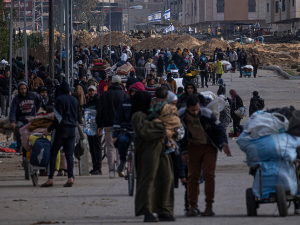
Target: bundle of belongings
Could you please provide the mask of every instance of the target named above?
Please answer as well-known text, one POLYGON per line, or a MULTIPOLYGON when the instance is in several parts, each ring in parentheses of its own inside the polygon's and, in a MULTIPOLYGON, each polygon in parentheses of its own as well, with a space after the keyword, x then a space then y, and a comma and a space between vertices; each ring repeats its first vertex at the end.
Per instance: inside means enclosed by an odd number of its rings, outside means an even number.
POLYGON ((245 65, 247 66, 242 67, 242 74, 247 76, 251 76, 253 71, 253 66, 249 65, 245 65))
POLYGON ((128 74, 132 71, 136 72, 135 71, 135 70, 133 66, 128 62, 127 63, 122 65, 123 66, 118 67, 117 70, 116 75, 121 75, 128 76, 128 74))
POLYGON ((94 72, 104 71, 106 72, 110 71, 110 65, 106 60, 98 59, 94 59, 93 62, 92 66, 90 70, 94 72))
POLYGON ((262 111, 254 112, 245 125, 244 130, 237 140, 237 143, 243 152, 245 152, 247 159, 247 163, 252 169, 252 175, 255 175, 253 186, 253 194, 259 198, 268 198, 271 193, 275 193, 275 188, 278 184, 282 184, 284 187, 286 192, 290 192, 291 196, 298 193, 297 179, 295 169, 293 163, 299 156, 297 153, 297 149, 300 145, 300 111, 296 110, 292 107, 288 108, 286 107, 279 109, 272 109, 264 112, 262 111), (262 186, 262 197, 260 191, 259 170, 254 170, 257 166, 261 166, 262 186))

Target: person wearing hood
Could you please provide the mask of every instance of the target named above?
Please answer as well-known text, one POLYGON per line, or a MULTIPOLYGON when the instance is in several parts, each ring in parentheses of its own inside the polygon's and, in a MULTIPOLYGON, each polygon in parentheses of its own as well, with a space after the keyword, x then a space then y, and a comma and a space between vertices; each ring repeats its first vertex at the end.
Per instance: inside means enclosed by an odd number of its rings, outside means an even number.
POLYGON ((136 74, 137 79, 138 77, 142 77, 144 80, 145 76, 145 70, 143 66, 143 64, 140 60, 138 63, 138 66, 135 68, 136 74))
POLYGON ((151 100, 150 93, 139 91, 132 97, 131 117, 132 125, 135 135, 135 153, 136 177, 137 183, 136 187, 135 210, 135 216, 144 216, 144 222, 175 221, 174 215, 174 182, 171 159, 170 154, 164 154, 165 150, 165 145, 162 141, 166 138, 172 138, 172 131, 166 129, 166 128, 163 122, 149 121, 147 115, 150 108, 151 100), (158 218, 153 215, 153 213, 158 213, 158 218))
POLYGON ((200 60, 200 61, 198 65, 200 69, 201 79, 201 87, 204 88, 204 78, 205 80, 205 85, 208 89, 208 83, 207 85, 208 80, 207 67, 205 62, 201 59, 200 60))
POLYGON ((109 170, 109 178, 115 178, 115 162, 116 150, 114 146, 113 139, 113 127, 115 115, 117 110, 119 106, 123 100, 128 98, 127 93, 123 91, 122 87, 120 86, 121 82, 121 76, 115 75, 112 79, 112 84, 108 87, 107 91, 102 94, 99 99, 97 110, 97 114, 96 121, 98 127, 97 134, 98 136, 102 136, 102 131, 104 127, 105 131, 105 137, 107 149, 107 154, 109 170))
MULTIPOLYGON (((92 175, 102 175, 102 169, 101 171, 102 165, 102 158, 101 141, 101 137, 97 136, 88 136, 88 140, 90 148, 90 152, 92 160, 93 168, 89 173, 92 175)), ((88 109, 97 110, 98 106, 99 98, 97 94, 97 88, 92 85, 88 87, 88 101, 84 108, 88 109)))
POLYGON ((192 82, 190 83, 188 83, 184 88, 184 93, 179 97, 178 102, 176 106, 178 110, 184 107, 186 107, 186 102, 189 96, 195 94, 200 100, 201 105, 205 104, 205 100, 204 96, 198 93, 197 94, 197 89, 196 85, 192 82))
POLYGON ((236 115, 235 112, 240 108, 244 106, 243 102, 241 98, 234 89, 231 89, 229 93, 230 93, 231 99, 231 116, 233 120, 234 138, 235 139, 237 139, 237 134, 238 132, 237 130, 238 128, 241 134, 243 130, 243 128, 240 124, 241 120, 241 118, 236 115))
POLYGON ((226 85, 223 80, 222 78, 219 78, 218 82, 219 86, 219 88, 217 92, 217 95, 222 95, 226 96, 226 85))
POLYGON ((130 76, 127 80, 126 85, 126 90, 129 90, 129 87, 135 83, 138 82, 138 79, 136 78, 135 77, 134 71, 130 71, 130 76))
POLYGON ((258 92, 256 91, 254 91, 253 94, 253 98, 251 98, 250 102, 249 113, 249 117, 255 112, 261 110, 263 110, 264 106, 264 100, 261 98, 260 97, 258 92))
MULTIPOLYGON (((18 85, 18 95, 16 95, 13 99, 10 107, 9 120, 13 127, 15 131, 15 133, 17 140, 17 148, 18 152, 21 146, 21 138, 18 130, 22 127, 28 123, 26 116, 36 116, 36 114, 40 108, 42 104, 42 97, 38 94, 34 92, 29 91, 29 89, 26 83, 21 81, 18 85)), ((26 152, 25 155, 26 157, 26 152)))
POLYGON ((33 70, 32 72, 31 70, 31 75, 29 80, 28 81, 29 91, 34 91, 36 92, 39 86, 44 86, 44 83, 41 78, 37 77, 37 74, 35 70, 33 70))
POLYGON ((163 69, 164 63, 162 56, 160 55, 157 62, 157 77, 162 77, 162 76, 164 72, 164 67, 163 69))
POLYGON ((172 74, 170 73, 168 73, 167 76, 167 82, 170 86, 171 88, 171 90, 175 95, 177 91, 177 82, 172 78, 172 74))
POLYGON ((60 95, 55 101, 55 108, 54 112, 55 117, 52 123, 47 130, 42 133, 47 136, 55 130, 54 138, 53 143, 51 147, 50 158, 50 169, 48 178, 47 182, 41 185, 41 187, 49 187, 53 186, 53 178, 55 170, 56 162, 56 158, 59 150, 63 147, 67 163, 68 179, 66 183, 62 187, 72 187, 74 180, 73 172, 74 170, 74 161, 73 156, 75 148, 75 129, 77 125, 77 120, 78 108, 76 99, 71 95, 69 84, 64 80, 59 87, 60 91, 60 95))
POLYGON ((106 82, 106 73, 104 73, 100 75, 101 79, 99 82, 98 89, 98 96, 101 96, 104 92, 105 91, 107 90, 108 86, 106 82))
MULTIPOLYGON (((10 71, 8 70, 6 70, 4 75, 5 75, 4 77, 0 79, 0 83, 1 99, 1 112, 2 116, 6 117, 7 115, 7 109, 9 106, 9 95, 10 77, 10 71)), ((14 78, 12 78, 12 93, 17 87, 17 86, 16 82, 14 78)))
POLYGON ((113 129, 114 129, 113 136, 113 141, 116 148, 118 149, 119 153, 120 163, 117 168, 117 173, 118 173, 120 177, 124 177, 124 170, 126 162, 127 151, 131 140, 131 136, 129 134, 120 132, 116 130, 121 129, 126 129, 129 131, 133 131, 131 121, 131 115, 130 111, 131 111, 132 98, 135 93, 141 91, 145 91, 145 87, 144 86, 141 82, 137 82, 130 86, 128 91, 129 95, 130 98, 125 99, 119 106, 116 113, 114 120, 113 129))
POLYGON ((47 111, 48 103, 48 97, 47 88, 45 86, 42 86, 38 87, 37 93, 41 95, 43 100, 42 99, 41 111, 40 109, 39 113, 41 112, 45 112, 47 111))

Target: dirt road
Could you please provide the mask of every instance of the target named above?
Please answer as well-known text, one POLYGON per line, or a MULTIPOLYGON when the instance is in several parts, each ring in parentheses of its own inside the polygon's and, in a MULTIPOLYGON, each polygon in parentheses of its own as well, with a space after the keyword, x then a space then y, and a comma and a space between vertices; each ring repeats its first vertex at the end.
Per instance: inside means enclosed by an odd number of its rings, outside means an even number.
MULTIPOLYGON (((46 222, 65 224, 142 224, 143 217, 134 217, 134 198, 127 195, 127 182, 122 178, 108 179, 108 169, 105 161, 102 176, 77 176, 73 188, 62 188, 67 178, 63 177, 55 177, 54 187, 44 189, 39 187, 33 187, 31 181, 24 180, 24 173, 19 166, 21 159, 18 155, 11 158, 0 158, 0 205, 0 224, 46 224, 46 222)), ((221 152, 218 156, 216 178, 216 192, 214 208, 216 216, 212 218, 184 218, 184 187, 182 186, 175 190, 175 215, 177 219, 176 224, 231 224, 247 225, 260 224, 299 224, 300 216, 293 216, 293 205, 289 210, 290 217, 280 218, 275 204, 267 204, 258 208, 258 218, 246 218, 245 190, 252 186, 253 177, 249 176, 244 153, 240 151, 234 140, 228 140, 234 157, 227 157, 221 152)), ((300 109, 299 81, 286 80, 280 77, 266 77, 277 73, 270 71, 259 71, 258 78, 237 78, 240 73, 234 73, 232 83, 230 73, 224 75, 224 79, 227 84, 227 93, 233 87, 244 100, 245 105, 249 105, 249 101, 253 91, 257 90, 264 99, 267 108, 293 105, 300 109)), ((199 205, 200 210, 204 210, 204 188, 202 184, 200 188, 199 205)), ((45 182, 47 177, 40 177, 39 183, 45 182)), ((217 87, 209 86, 209 90, 216 92, 217 87)))

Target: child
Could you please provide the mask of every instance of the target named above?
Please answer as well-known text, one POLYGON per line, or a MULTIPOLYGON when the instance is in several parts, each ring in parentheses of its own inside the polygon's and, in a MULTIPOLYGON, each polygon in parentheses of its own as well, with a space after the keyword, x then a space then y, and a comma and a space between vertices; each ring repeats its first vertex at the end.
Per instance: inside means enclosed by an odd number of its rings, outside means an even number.
POLYGON ((185 65, 184 72, 183 70, 183 75, 186 75, 188 73, 189 69, 188 65, 185 65))
POLYGON ((212 65, 215 67, 216 71, 216 80, 220 80, 218 79, 221 78, 222 74, 224 74, 223 66, 223 62, 218 59, 216 60, 218 61, 214 64, 212 65))
POLYGON ((184 90, 183 87, 179 87, 177 91, 177 96, 178 98, 182 95, 184 90))
MULTIPOLYGON (((150 111, 152 112, 148 115, 148 119, 151 121, 153 120, 159 122, 163 122, 166 128, 167 129, 172 131, 173 135, 174 135, 177 130, 180 126, 180 120, 178 115, 177 108, 174 106, 169 105, 166 101, 168 96, 168 90, 164 87, 158 87, 155 92, 156 98, 153 102, 153 107, 150 111)), ((170 140, 166 138, 164 142, 168 150, 164 153, 170 153, 175 151, 175 141, 172 139, 170 140)))

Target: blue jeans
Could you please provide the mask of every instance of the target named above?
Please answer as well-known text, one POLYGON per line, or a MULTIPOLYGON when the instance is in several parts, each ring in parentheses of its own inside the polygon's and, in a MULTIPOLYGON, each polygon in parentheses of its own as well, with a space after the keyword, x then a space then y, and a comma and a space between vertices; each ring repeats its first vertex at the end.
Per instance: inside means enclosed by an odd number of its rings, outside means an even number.
POLYGON ((120 161, 126 161, 126 157, 131 138, 129 134, 125 134, 118 137, 117 142, 118 142, 117 144, 120 157, 120 161))

